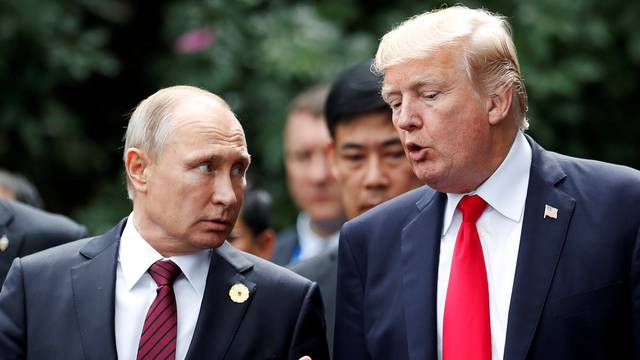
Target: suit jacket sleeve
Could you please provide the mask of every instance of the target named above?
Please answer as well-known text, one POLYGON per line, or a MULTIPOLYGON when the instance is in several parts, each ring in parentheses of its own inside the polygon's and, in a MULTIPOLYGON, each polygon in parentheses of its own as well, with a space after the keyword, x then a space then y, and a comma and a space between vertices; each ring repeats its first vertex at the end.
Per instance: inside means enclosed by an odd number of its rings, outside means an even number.
POLYGON ((25 348, 25 305, 21 259, 15 259, 10 269, 7 277, 0 293, 0 352, 2 359, 26 359, 25 348))
POLYGON ((322 300, 316 283, 310 283, 307 293, 303 301, 298 319, 297 319, 289 353, 292 360, 297 360, 301 357, 306 355, 310 356, 313 360, 329 359, 328 349, 325 332, 325 325, 322 300))
POLYGON ((364 299, 363 276, 363 269, 356 259, 352 246, 352 240, 349 233, 350 227, 346 223, 342 229, 340 237, 336 302, 336 312, 334 336, 334 360, 347 359, 369 359, 366 349, 362 309, 364 299))

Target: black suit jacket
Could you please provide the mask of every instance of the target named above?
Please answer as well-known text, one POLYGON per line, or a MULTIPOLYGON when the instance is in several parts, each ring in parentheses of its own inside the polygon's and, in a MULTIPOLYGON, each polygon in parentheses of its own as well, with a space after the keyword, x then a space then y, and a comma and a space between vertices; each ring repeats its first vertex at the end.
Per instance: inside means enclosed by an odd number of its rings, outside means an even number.
POLYGON ((324 305, 327 333, 327 338, 330 350, 333 346, 336 294, 338 258, 338 248, 334 247, 308 259, 302 261, 290 267, 291 270, 317 283, 320 289, 324 305))
MULTIPOLYGON (((102 236, 80 240, 15 260, 0 295, 0 353, 3 359, 116 359, 114 319, 117 258, 120 235, 124 226, 124 221, 102 236)), ((316 359, 328 358, 321 298, 316 284, 274 264, 242 252, 225 243, 214 251, 200 313, 186 359, 297 359, 303 355, 309 355, 316 359), (240 304, 232 302, 229 296, 229 288, 236 283, 243 283, 250 291, 250 299, 240 304)))
POLYGON ((52 247, 88 236, 86 228, 61 215, 49 213, 22 203, 0 199, 0 237, 5 236, 8 240, 8 246, 4 251, 0 251, 0 285, 2 284, 13 260, 17 257, 21 257, 52 247))
MULTIPOLYGON (((519 250, 508 319, 504 360, 525 359, 640 359, 640 171, 595 161, 577 159, 545 151, 529 138, 533 154, 519 250), (546 204, 558 209, 557 219, 544 216, 546 204)), ((436 298, 439 253, 446 195, 427 188, 420 188, 379 206, 343 226, 340 241, 334 359, 437 359, 436 298)))
POLYGON ((277 236, 274 252, 271 261, 279 265, 284 266, 290 265, 293 259, 295 253, 299 246, 299 238, 295 224, 294 226, 288 228, 279 233, 277 236))

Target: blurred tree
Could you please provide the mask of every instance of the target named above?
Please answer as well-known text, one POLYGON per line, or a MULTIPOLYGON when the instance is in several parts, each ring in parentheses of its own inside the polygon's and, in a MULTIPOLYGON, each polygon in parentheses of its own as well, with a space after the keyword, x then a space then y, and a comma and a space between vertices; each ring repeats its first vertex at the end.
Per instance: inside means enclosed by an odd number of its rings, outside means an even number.
MULTIPOLYGON (((410 16, 442 6, 442 1, 324 0, 320 1, 252 0, 223 1, 219 0, 47 0, 0 0, 0 76, 2 87, 0 101, 0 166, 27 174, 40 189, 49 209, 70 214, 97 232, 106 228, 130 211, 121 170, 121 140, 128 113, 138 102, 159 88, 179 83, 199 86, 219 94, 229 102, 245 127, 253 162, 250 172, 251 182, 270 191, 275 199, 276 225, 283 226, 292 221, 295 212, 288 197, 283 173, 281 131, 289 101, 300 91, 316 82, 329 82, 345 66, 374 55, 378 39, 393 26, 410 16)), ((620 0, 541 0, 533 2, 510 0, 462 1, 472 7, 483 7, 506 15, 512 24, 530 100, 531 133, 548 149, 640 168, 640 147, 635 139, 640 130, 636 100, 640 95, 640 34, 636 28, 640 13, 640 3, 620 0)))

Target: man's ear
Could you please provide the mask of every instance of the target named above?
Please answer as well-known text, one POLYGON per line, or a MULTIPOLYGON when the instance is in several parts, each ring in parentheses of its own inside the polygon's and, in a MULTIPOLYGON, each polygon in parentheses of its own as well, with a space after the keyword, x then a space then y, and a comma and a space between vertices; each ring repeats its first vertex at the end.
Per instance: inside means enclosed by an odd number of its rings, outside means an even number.
POLYGON ((136 192, 146 193, 147 187, 147 180, 149 176, 148 171, 151 162, 146 153, 142 150, 134 147, 135 148, 130 148, 126 151, 125 162, 125 166, 127 173, 129 179, 136 192))
POLYGON ((503 119, 507 118, 511 110, 513 95, 513 86, 511 85, 500 87, 492 96, 491 94, 487 100, 487 110, 489 117, 489 121, 490 125, 497 125, 501 123, 503 119))
POLYGON ((268 260, 271 260, 274 252, 276 241, 277 236, 274 230, 270 228, 267 228, 260 233, 257 237, 258 249, 258 254, 259 256, 268 260))

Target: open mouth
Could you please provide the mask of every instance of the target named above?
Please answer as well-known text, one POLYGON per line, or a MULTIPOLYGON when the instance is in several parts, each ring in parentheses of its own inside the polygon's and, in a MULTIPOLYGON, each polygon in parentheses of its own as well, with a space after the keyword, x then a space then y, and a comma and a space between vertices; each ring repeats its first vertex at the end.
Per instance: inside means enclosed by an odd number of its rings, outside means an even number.
POLYGON ((407 142, 405 146, 408 154, 408 157, 413 161, 418 161, 423 160, 426 155, 428 148, 416 144, 412 142, 407 142))

